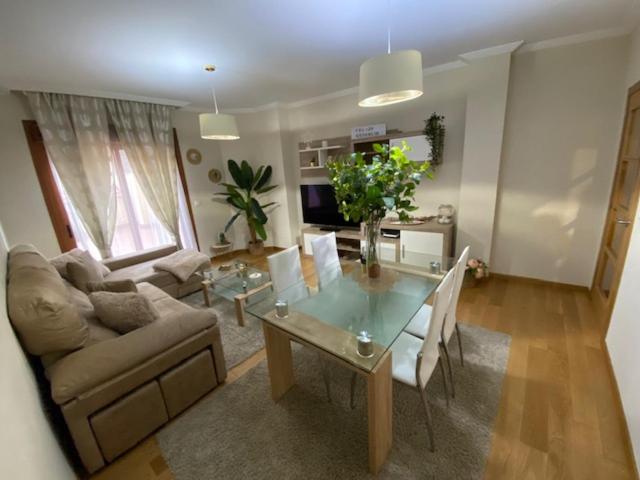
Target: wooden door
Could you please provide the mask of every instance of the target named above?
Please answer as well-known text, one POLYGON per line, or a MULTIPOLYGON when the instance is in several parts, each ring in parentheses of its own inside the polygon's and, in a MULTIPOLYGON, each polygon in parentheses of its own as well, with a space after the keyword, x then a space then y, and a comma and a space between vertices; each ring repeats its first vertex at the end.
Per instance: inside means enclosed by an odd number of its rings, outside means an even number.
POLYGON ((605 334, 608 327, 620 280, 623 269, 640 193, 640 84, 636 84, 629 92, 624 126, 621 141, 618 162, 596 269, 591 291, 593 300, 601 314, 605 334))

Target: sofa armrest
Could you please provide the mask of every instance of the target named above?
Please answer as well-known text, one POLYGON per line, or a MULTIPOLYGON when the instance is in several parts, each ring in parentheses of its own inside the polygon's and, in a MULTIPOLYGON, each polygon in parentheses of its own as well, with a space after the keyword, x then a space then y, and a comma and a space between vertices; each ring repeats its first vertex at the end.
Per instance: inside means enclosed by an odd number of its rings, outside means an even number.
POLYGON ((51 383, 52 397, 56 403, 62 404, 131 369, 194 335, 217 325, 216 315, 208 310, 195 310, 191 312, 182 312, 163 317, 146 326, 119 337, 104 341, 71 353, 52 365, 47 372, 51 383))
POLYGON ((135 252, 116 257, 109 258, 102 261, 102 263, 112 271, 117 270, 151 260, 165 257, 177 251, 176 245, 164 245, 166 246, 157 247, 150 249, 135 252))

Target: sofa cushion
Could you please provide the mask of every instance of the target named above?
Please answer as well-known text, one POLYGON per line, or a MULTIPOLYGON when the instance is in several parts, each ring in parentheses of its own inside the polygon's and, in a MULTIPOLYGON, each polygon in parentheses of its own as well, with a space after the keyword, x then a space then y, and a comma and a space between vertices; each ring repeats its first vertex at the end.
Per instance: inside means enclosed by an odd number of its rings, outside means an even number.
POLYGON ((91 283, 103 282, 104 277, 98 266, 94 263, 85 260, 78 262, 69 262, 67 265, 67 273, 69 281, 78 289, 85 293, 89 293, 88 283, 93 282, 91 283))
POLYGON ((118 280, 108 281, 104 280, 99 282, 88 282, 87 285, 89 292, 93 292, 104 291, 118 293, 135 292, 133 293, 139 292, 134 281, 130 279, 123 280, 118 280))
POLYGON ((49 353, 74 350, 83 346, 88 336, 88 327, 78 310, 71 302, 69 293, 61 277, 45 258, 34 249, 21 246, 10 250, 9 259, 7 298, 10 320, 17 331, 26 350, 31 354, 40 355, 49 353))
POLYGON ((129 292, 123 293, 118 293, 101 291, 90 293, 89 299, 93 305, 97 316, 103 324, 109 328, 118 332, 124 334, 149 324, 159 318, 159 314, 157 310, 150 301, 142 294, 129 292))
POLYGON ((199 333, 216 325, 217 319, 213 312, 205 310, 197 310, 185 305, 187 309, 186 313, 161 315, 159 319, 148 325, 121 336, 92 345, 71 353, 50 366, 47 373, 51 383, 53 400, 58 404, 62 404, 138 366, 142 363, 199 333))
POLYGON ((177 250, 176 245, 166 245, 162 246, 134 252, 119 256, 105 259, 101 262, 112 271, 114 271, 137 264, 164 257, 173 253, 177 250))
POLYGON ((106 281, 112 281, 129 279, 133 280, 136 284, 143 282, 147 282, 162 288, 163 287, 176 283, 176 279, 169 272, 161 272, 153 270, 153 264, 157 261, 153 259, 141 263, 129 266, 113 271, 104 277, 106 281))
POLYGON ((56 269, 61 276, 69 281, 68 268, 68 263, 84 263, 91 262, 95 267, 101 271, 102 276, 107 275, 110 271, 110 269, 100 262, 96 260, 87 252, 78 248, 72 250, 50 259, 49 261, 56 269))

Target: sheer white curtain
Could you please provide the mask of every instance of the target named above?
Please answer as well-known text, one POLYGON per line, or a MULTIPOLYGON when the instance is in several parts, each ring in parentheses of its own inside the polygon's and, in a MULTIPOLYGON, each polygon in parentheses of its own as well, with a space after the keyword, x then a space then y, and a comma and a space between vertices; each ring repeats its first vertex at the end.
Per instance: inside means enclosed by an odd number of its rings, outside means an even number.
MULTIPOLYGON (((115 144, 114 149, 114 170, 116 174, 116 183, 117 217, 111 252, 116 256, 173 243, 172 236, 154 214, 140 188, 128 162, 126 153, 115 144)), ((72 230, 79 247, 88 251, 96 258, 102 257, 84 228, 64 189, 54 168, 54 176, 58 187, 62 194, 64 204, 70 219, 72 230)), ((190 217, 185 195, 181 184, 178 184, 180 233, 184 248, 198 249, 190 217)))
POLYGON ((150 104, 120 100, 107 100, 106 104, 116 129, 120 143, 127 157, 138 184, 157 218, 171 234, 179 248, 181 248, 179 213, 178 173, 174 150, 171 122, 171 107, 163 105, 150 104))
POLYGON ((81 224, 102 257, 111 257, 111 244, 113 239, 116 217, 115 180, 111 170, 112 165, 111 149, 106 110, 103 99, 49 93, 25 92, 41 133, 50 159, 68 196, 68 201, 73 207, 81 224))

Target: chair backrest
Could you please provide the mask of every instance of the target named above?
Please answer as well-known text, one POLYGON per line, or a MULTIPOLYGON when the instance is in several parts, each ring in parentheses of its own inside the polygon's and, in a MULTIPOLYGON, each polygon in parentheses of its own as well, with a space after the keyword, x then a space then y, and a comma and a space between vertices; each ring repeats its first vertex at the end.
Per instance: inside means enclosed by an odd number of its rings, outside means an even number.
POLYGON ((446 275, 436 290, 434 296, 429 326, 421 349, 422 357, 421 361, 417 363, 416 377, 421 388, 425 387, 436 364, 439 357, 438 345, 444 320, 447 310, 451 293, 454 284, 455 272, 452 268, 446 275))
POLYGON ((315 238, 311 241, 311 248, 319 287, 322 288, 323 284, 327 284, 342 275, 342 271, 339 259, 335 231, 331 233, 315 238))
POLYGON ((443 326, 442 334, 445 341, 449 340, 455 328, 456 320, 457 322, 456 313, 457 307, 466 269, 470 248, 468 245, 463 251, 458 260, 454 269, 455 271, 455 278, 450 300, 443 326))
POLYGON ((300 283, 304 284, 304 278, 302 272, 301 264, 298 246, 296 245, 267 257, 269 270, 274 290, 276 293, 281 292, 295 285, 300 283))

